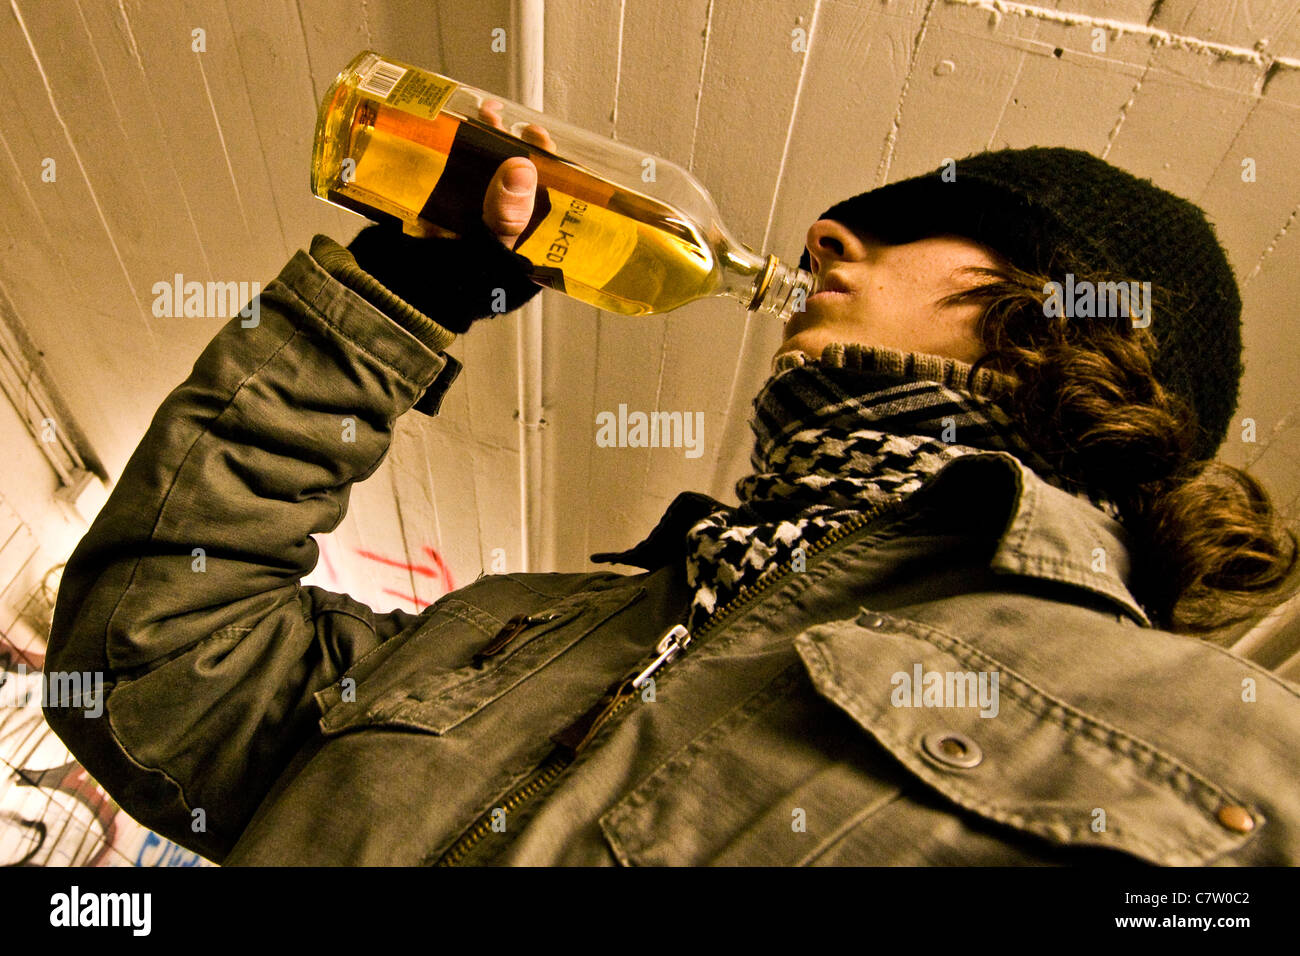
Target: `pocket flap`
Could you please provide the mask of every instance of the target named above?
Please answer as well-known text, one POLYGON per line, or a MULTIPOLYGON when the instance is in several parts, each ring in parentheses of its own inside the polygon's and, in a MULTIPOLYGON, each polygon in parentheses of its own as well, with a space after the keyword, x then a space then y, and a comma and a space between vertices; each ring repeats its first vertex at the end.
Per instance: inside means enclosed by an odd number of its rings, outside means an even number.
POLYGON ((1030 681, 962 640, 920 623, 865 610, 855 619, 812 627, 796 639, 796 648, 816 689, 893 754, 909 771, 953 802, 981 816, 1060 843, 1117 849, 1158 865, 1198 865, 1240 848, 1251 836, 1227 829, 1218 819, 1223 807, 1246 807, 1259 829, 1263 816, 1172 755, 1035 687, 1030 681))
MULTIPOLYGON (((504 652, 487 660, 482 667, 473 665, 471 652, 460 667, 432 666, 421 648, 424 642, 452 639, 441 629, 471 625, 452 616, 431 621, 398 653, 355 685, 355 701, 341 700, 331 705, 319 722, 324 736, 333 736, 354 729, 379 725, 423 731, 437 735, 447 732, 542 669, 618 611, 645 595, 643 586, 581 593, 534 612, 548 618, 524 630, 504 652)), ((474 627, 477 649, 488 643, 496 630, 474 627)))

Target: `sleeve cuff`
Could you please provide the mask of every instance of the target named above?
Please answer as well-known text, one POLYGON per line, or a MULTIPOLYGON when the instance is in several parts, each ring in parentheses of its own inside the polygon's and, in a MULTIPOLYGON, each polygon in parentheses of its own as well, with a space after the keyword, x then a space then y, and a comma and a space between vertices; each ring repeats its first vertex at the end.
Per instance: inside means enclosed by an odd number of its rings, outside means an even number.
POLYGON ((402 298, 395 294, 359 266, 352 252, 325 235, 316 235, 311 242, 310 253, 313 259, 334 278, 352 290, 393 320, 433 352, 442 352, 457 338, 454 333, 436 322, 402 298))

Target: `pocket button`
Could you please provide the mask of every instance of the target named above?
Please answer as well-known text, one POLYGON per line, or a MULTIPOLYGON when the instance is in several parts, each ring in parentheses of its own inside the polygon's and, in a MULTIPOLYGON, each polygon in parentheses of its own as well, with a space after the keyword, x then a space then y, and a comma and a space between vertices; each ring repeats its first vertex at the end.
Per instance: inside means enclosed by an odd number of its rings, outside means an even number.
POLYGON ((1254 829, 1255 821, 1253 817, 1246 808, 1238 805, 1225 804, 1218 809, 1217 818, 1221 825, 1234 832, 1241 833, 1247 833, 1254 829))
POLYGON ((969 769, 981 764, 983 757, 982 750, 974 741, 962 734, 951 731, 927 733, 922 740, 922 747, 925 754, 946 768, 955 769, 969 769))

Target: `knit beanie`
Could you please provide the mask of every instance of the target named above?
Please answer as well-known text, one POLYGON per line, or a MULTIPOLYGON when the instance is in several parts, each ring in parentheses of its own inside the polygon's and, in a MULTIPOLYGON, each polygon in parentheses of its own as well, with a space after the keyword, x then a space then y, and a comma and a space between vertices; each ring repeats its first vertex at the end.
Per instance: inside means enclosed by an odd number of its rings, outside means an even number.
MULTIPOLYGON (((931 172, 871 190, 834 205, 821 215, 895 245, 943 233, 967 236, 993 249, 1023 270, 1042 273, 1063 284, 1067 272, 1081 278, 1151 282, 1154 303, 1149 327, 1158 345, 1153 367, 1157 381, 1192 407, 1199 427, 1192 453, 1197 460, 1212 458, 1226 434, 1236 404, 1241 374, 1241 299, 1228 260, 1204 212, 1194 204, 1081 150, 1036 147, 977 153, 931 172)), ((811 268, 806 249, 799 266, 811 268)))

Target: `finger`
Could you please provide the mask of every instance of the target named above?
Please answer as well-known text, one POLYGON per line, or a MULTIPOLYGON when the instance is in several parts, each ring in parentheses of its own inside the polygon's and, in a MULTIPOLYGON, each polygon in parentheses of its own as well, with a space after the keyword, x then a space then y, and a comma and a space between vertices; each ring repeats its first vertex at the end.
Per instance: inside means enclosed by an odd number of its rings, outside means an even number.
POLYGON ((480 119, 487 123, 498 130, 505 131, 500 112, 504 105, 502 102, 495 100, 487 100, 480 104, 479 109, 480 119))
POLYGON ((487 226, 507 248, 513 249, 518 237, 527 225, 533 213, 537 175, 536 167, 526 158, 513 157, 502 163, 489 184, 483 203, 483 221, 487 226))
POLYGON ((545 128, 534 124, 529 124, 522 132, 521 138, 526 142, 548 151, 555 151, 555 144, 545 128))
MULTIPOLYGON (((528 143, 549 151, 554 151, 555 143, 545 128, 535 124, 530 124, 523 129, 519 137, 528 143)), ((504 125, 500 112, 504 108, 504 104, 497 100, 485 100, 479 107, 480 119, 502 132, 509 132, 504 125)))

